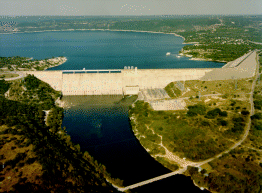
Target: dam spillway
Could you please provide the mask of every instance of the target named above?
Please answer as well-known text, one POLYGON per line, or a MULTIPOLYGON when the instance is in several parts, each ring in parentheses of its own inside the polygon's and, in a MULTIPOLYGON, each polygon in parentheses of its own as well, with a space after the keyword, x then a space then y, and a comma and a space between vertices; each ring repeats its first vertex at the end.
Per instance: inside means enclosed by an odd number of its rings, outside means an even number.
POLYGON ((199 79, 209 72, 213 70, 209 68, 203 69, 198 68, 194 69, 136 69, 118 69, 114 70, 110 69, 100 70, 73 70, 51 71, 31 71, 26 74, 31 74, 35 76, 41 80, 47 83, 56 90, 62 91, 62 95, 127 95, 138 94, 140 89, 163 88, 172 81, 195 80, 199 79))

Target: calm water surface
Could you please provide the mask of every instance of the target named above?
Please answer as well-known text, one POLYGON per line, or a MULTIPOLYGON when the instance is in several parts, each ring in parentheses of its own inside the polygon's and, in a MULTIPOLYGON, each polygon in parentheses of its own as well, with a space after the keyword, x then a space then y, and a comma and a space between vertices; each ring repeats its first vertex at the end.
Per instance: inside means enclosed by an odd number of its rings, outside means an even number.
POLYGON ((128 32, 92 31, 65 31, 61 32, 43 32, 27 33, 5 34, 0 34, 0 56, 17 56, 32 57, 35 59, 43 59, 52 57, 63 56, 67 57, 68 61, 62 65, 51 69, 50 70, 87 69, 122 69, 126 66, 136 66, 140 69, 185 68, 201 68, 220 67, 224 65, 221 63, 198 61, 192 61, 185 57, 179 58, 176 57, 183 46, 183 39, 170 34, 160 34, 128 32), (166 52, 171 52, 171 56, 166 56, 166 52))
MULTIPOLYGON (((87 151, 98 160, 98 162, 102 163, 106 166, 108 171, 112 174, 112 177, 116 177, 124 180, 124 186, 129 185, 161 175, 170 172, 170 171, 154 160, 144 149, 134 135, 129 124, 128 115, 128 106, 132 104, 135 98, 128 98, 123 101, 121 96, 64 96, 63 100, 66 106, 64 114, 63 124, 67 129, 68 134, 70 135, 73 142, 80 144, 82 151, 87 151)), ((133 190, 133 192, 162 192, 170 192, 171 189, 176 190, 175 192, 182 188, 184 192, 203 192, 194 186, 190 178, 180 175, 175 176, 133 190)))

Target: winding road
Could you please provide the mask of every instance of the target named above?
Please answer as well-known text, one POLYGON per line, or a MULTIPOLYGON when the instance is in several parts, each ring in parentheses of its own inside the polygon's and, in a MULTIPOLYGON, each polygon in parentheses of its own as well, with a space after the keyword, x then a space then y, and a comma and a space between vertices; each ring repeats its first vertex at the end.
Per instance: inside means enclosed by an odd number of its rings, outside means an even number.
MULTIPOLYGON (((256 64, 255 77, 252 86, 249 100, 250 104, 250 115, 246 126, 245 131, 240 140, 228 149, 213 157, 203 161, 199 162, 186 161, 173 154, 172 152, 168 151, 166 147, 163 146, 162 141, 162 136, 158 135, 161 137, 161 142, 159 145, 163 147, 165 149, 166 153, 165 157, 167 157, 174 161, 175 161, 182 166, 179 170, 166 174, 147 180, 128 186, 123 188, 114 186, 121 192, 131 189, 132 189, 148 184, 174 175, 183 173, 187 170, 187 166, 199 167, 216 159, 222 156, 223 154, 228 153, 232 150, 239 146, 244 142, 248 135, 250 130, 251 124, 251 117, 254 113, 254 110, 253 95, 258 77, 259 77, 258 69, 259 63, 257 58, 256 60, 256 64)), ((149 127, 146 128, 150 129, 149 127)))

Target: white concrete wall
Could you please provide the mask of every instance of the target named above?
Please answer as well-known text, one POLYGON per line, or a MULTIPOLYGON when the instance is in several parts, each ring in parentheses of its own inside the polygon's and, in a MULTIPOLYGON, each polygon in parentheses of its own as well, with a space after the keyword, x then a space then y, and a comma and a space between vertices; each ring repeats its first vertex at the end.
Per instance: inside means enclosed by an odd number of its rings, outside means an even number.
POLYGON ((123 93, 122 80, 122 74, 120 73, 81 73, 69 74, 63 73, 63 78, 62 76, 63 81, 62 90, 63 95, 122 95, 123 93))
MULTIPOLYGON (((168 84, 171 82, 175 81, 186 80, 194 80, 199 79, 205 75, 208 72, 212 71, 214 69, 140 69, 142 70, 137 70, 137 73, 134 73, 133 77, 137 80, 133 82, 141 88, 139 89, 154 88, 163 88, 168 84)), ((124 70, 123 74, 124 80, 124 84, 129 85, 128 82, 128 77, 130 80, 130 74, 124 70), (128 74, 128 76, 125 75, 128 74)))
POLYGON ((208 72, 213 70, 211 69, 145 69, 137 70, 134 69, 130 70, 124 70, 120 73, 62 73, 62 71, 46 71, 28 72, 28 74, 34 74, 38 78, 46 82, 51 85, 54 89, 62 91, 63 95, 111 95, 134 94, 138 94, 139 89, 156 88, 164 88, 168 84, 174 81, 185 80, 191 80, 198 79, 204 76, 208 72))

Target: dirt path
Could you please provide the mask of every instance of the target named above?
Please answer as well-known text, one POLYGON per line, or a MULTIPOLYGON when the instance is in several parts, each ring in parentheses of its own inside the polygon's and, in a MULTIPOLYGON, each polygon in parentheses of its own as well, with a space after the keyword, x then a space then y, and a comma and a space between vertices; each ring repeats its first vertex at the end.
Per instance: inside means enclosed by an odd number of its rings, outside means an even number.
MULTIPOLYGON (((154 156, 165 157, 169 159, 169 160, 174 161, 180 165, 181 167, 185 167, 190 166, 198 167, 202 165, 210 162, 222 156, 223 154, 228 153, 243 143, 243 142, 247 137, 249 133, 251 125, 251 119, 250 117, 254 114, 254 110, 253 95, 256 84, 256 80, 257 80, 260 74, 258 72, 258 67, 256 69, 256 71, 255 78, 252 84, 252 87, 249 100, 251 108, 250 113, 245 131, 241 139, 236 143, 228 149, 215 156, 203 161, 199 162, 185 161, 187 160, 182 159, 178 156, 169 151, 163 144, 162 141, 162 136, 158 134, 157 135, 161 138, 161 142, 159 145, 165 149, 166 154, 164 155, 156 155, 154 156)), ((148 129, 152 130, 153 134, 155 134, 154 130, 152 129, 147 125, 146 125, 148 129)), ((258 66, 258 62, 257 60, 257 67, 258 66)))
POLYGON ((153 128, 152 130, 147 124, 146 127, 153 132, 153 134, 155 134, 161 138, 161 140, 160 144, 157 145, 159 145, 165 149, 165 155, 158 154, 153 157, 165 157, 172 161, 176 162, 178 164, 183 168, 189 166, 187 165, 191 165, 195 163, 194 162, 183 160, 185 159, 182 159, 178 156, 174 154, 165 147, 162 142, 162 136, 154 132, 153 128))

